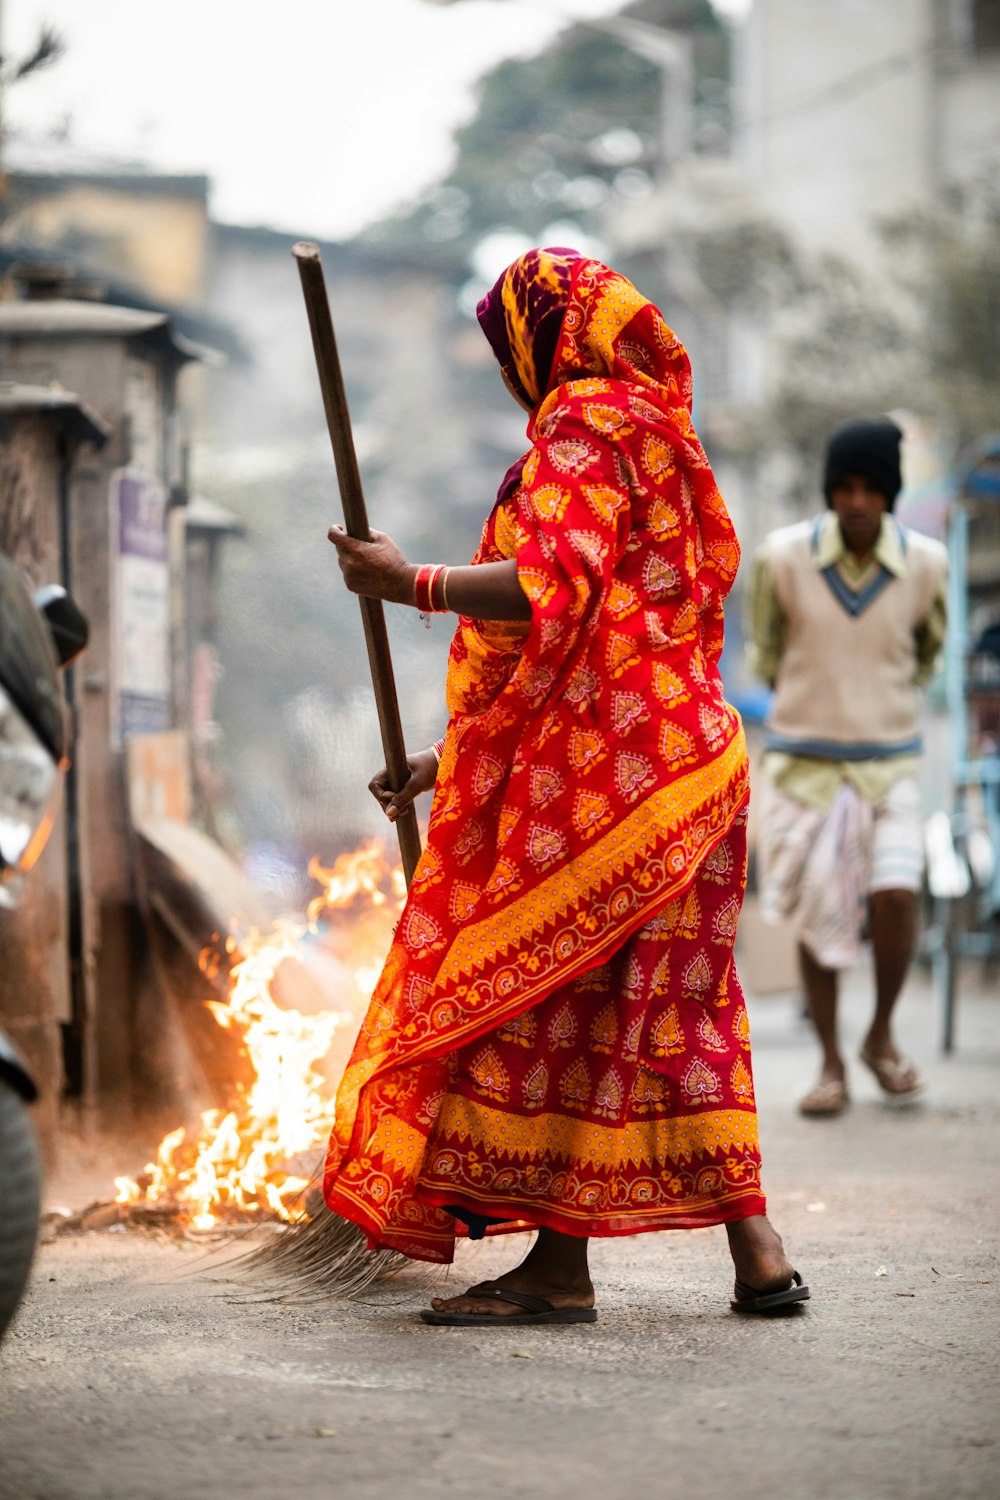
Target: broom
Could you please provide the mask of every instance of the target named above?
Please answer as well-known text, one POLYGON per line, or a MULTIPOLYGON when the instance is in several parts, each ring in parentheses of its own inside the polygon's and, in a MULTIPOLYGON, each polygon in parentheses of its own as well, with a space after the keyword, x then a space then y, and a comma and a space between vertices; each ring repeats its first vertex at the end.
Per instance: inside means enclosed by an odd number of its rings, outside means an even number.
MULTIPOLYGON (((329 1211, 322 1195, 322 1161, 299 1200, 305 1216, 240 1260, 241 1267, 261 1277, 271 1298, 312 1300, 355 1294, 404 1265, 407 1258, 397 1251, 369 1250, 365 1236, 354 1224, 329 1211)), ((361 540, 371 540, 344 385, 319 250, 312 242, 299 242, 291 249, 299 270, 348 535, 361 540)), ((409 776, 382 600, 359 597, 384 754, 391 789, 400 790, 409 776)), ((422 851, 415 809, 412 803, 395 821, 406 883, 408 887, 422 851)))

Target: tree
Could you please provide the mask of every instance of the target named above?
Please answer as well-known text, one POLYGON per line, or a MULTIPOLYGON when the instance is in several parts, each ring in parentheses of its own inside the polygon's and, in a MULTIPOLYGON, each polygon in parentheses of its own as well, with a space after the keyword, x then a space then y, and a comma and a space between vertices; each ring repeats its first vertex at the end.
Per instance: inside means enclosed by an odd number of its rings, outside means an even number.
POLYGON ((945 209, 914 211, 879 226, 885 253, 881 271, 867 273, 843 258, 807 253, 776 225, 762 221, 694 237, 690 251, 703 285, 727 315, 752 320, 765 340, 769 371, 763 403, 739 413, 724 436, 729 453, 753 465, 779 450, 791 461, 792 475, 784 480, 789 498, 807 507, 815 502, 817 459, 832 425, 861 413, 905 408, 934 423, 945 451, 953 455, 997 427, 1000 397, 1000 201, 979 201, 974 212, 955 195, 945 209))
POLYGON ((1000 262, 1000 195, 994 187, 985 194, 953 191, 950 203, 937 210, 918 211, 885 223, 883 235, 912 308, 912 321, 919 330, 919 373, 922 391, 921 406, 940 416, 956 451, 996 431, 1000 423, 1000 262))
POLYGON ((34 45, 28 53, 18 58, 0 52, 0 156, 1 158, 4 134, 3 99, 7 88, 24 80, 51 66, 64 55, 65 46, 57 30, 44 24, 40 29, 34 45))
MULTIPOLYGON (((571 218, 586 229, 599 230, 602 217, 614 211, 615 197, 647 191, 658 163, 662 70, 600 30, 574 24, 535 58, 505 61, 482 80, 476 116, 456 135, 457 155, 453 169, 408 210, 368 232, 380 238, 414 237, 432 241, 452 241, 469 250, 486 233, 500 227, 518 230, 533 240, 555 219, 571 218)), ((729 42, 709 0, 643 0, 626 8, 624 15, 651 25, 681 29, 691 34, 694 51, 696 144, 717 149, 728 132, 729 42)))

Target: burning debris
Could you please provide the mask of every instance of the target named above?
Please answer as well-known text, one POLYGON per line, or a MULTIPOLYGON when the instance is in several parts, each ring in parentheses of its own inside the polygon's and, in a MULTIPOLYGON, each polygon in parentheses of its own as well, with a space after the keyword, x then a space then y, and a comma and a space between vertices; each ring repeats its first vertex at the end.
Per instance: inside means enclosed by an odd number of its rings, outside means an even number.
POLYGON ((179 1127, 163 1137, 155 1157, 136 1178, 116 1177, 117 1199, 58 1220, 59 1229, 105 1228, 115 1224, 168 1227, 185 1232, 213 1233, 254 1223, 291 1224, 310 1219, 310 1180, 333 1123, 336 1082, 373 988, 406 892, 401 870, 389 867, 380 845, 373 842, 339 858, 329 870, 313 859, 308 874, 323 887, 302 919, 279 918, 269 934, 252 933, 237 945, 233 938, 202 953, 201 968, 213 980, 224 965, 229 970, 227 999, 206 1002, 219 1026, 236 1033, 250 1063, 253 1081, 239 1086, 229 1106, 203 1112, 198 1130, 179 1127), (328 994, 336 993, 341 1009, 323 1008, 328 994))

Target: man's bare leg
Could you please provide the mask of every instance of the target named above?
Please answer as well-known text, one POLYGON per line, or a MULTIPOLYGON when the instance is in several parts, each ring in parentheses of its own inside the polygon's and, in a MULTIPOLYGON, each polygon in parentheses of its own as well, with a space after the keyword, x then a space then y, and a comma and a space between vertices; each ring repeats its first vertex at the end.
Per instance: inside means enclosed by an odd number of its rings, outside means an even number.
MULTIPOLYGON (((555 1307, 593 1307, 594 1291, 588 1268, 588 1240, 540 1227, 535 1241, 524 1260, 514 1269, 492 1280, 491 1284, 529 1295, 545 1298, 555 1307)), ((431 1306, 437 1311, 496 1315, 500 1317, 525 1312, 519 1305, 466 1293, 452 1298, 433 1297, 431 1306)))
MULTIPOLYGON (((862 1052, 870 1059, 899 1065, 902 1057, 893 1040, 891 1026, 893 1013, 915 952, 918 923, 918 898, 914 891, 897 889, 874 892, 870 898, 870 930, 873 949, 876 989, 876 1005, 871 1025, 863 1043, 862 1052)), ((919 1081, 915 1068, 894 1077, 887 1074, 879 1078, 882 1086, 888 1093, 904 1093, 912 1091, 919 1081)))
POLYGON ((798 949, 799 965, 810 1018, 815 1029, 821 1048, 821 1070, 817 1087, 845 1082, 845 1065, 839 1049, 837 1024, 838 972, 821 965, 807 947, 800 943, 798 949))

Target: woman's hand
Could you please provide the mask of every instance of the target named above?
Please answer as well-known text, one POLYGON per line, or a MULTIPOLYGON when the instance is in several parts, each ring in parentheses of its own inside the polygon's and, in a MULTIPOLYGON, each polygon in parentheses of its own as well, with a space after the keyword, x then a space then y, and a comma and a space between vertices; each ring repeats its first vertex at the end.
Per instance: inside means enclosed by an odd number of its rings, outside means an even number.
POLYGON ((399 792, 393 792, 388 785, 388 771, 384 768, 369 782, 369 790, 385 812, 390 821, 395 821, 413 802, 416 796, 434 788, 438 769, 438 759, 434 749, 427 749, 408 757, 409 778, 399 792))
POLYGON ((414 605, 414 586, 417 568, 408 562, 393 541, 383 533, 372 530, 370 541, 362 541, 351 537, 337 524, 328 529, 328 539, 337 549, 339 565, 348 589, 356 594, 400 604, 414 605))

